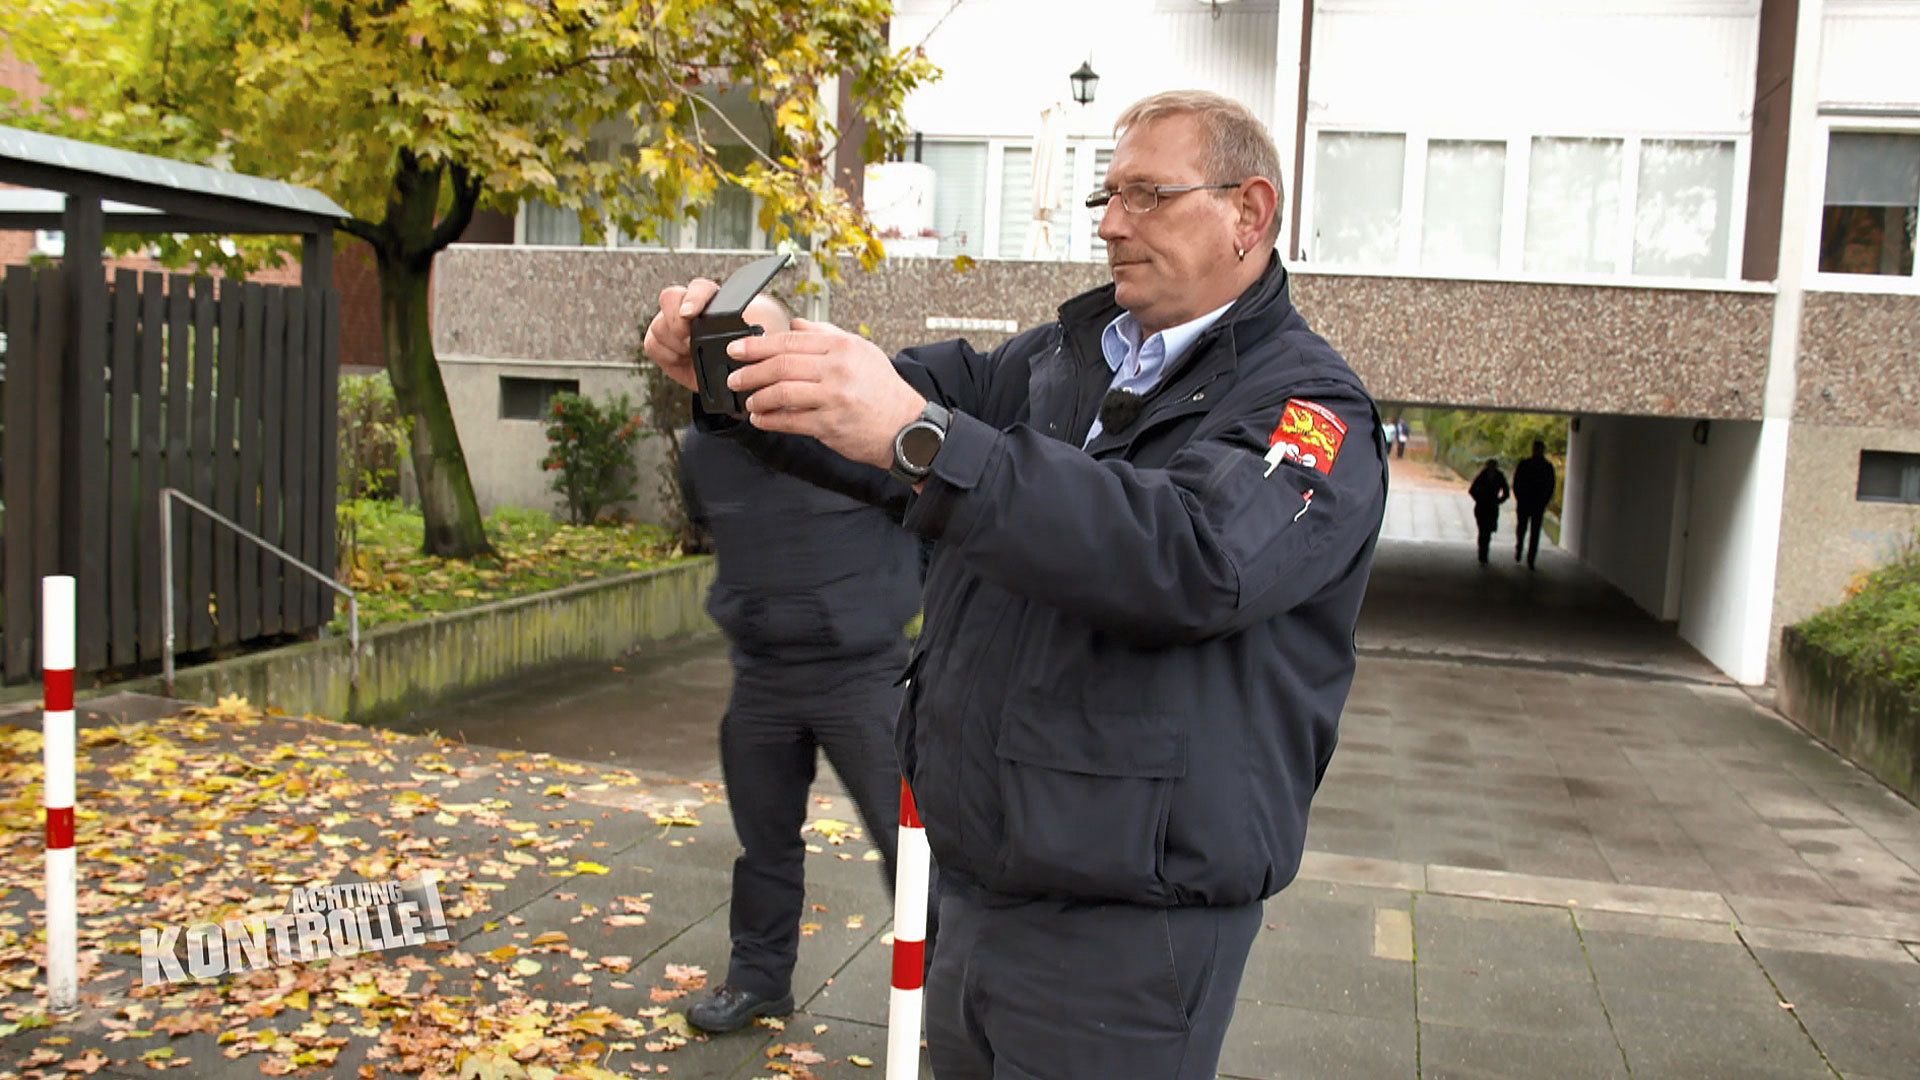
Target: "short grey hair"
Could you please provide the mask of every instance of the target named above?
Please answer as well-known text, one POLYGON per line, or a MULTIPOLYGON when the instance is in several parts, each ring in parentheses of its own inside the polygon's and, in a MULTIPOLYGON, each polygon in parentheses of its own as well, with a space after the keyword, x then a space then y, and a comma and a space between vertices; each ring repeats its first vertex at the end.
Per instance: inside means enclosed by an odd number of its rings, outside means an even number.
POLYGON ((756 302, 764 302, 769 303, 777 309, 790 328, 795 316, 795 306, 783 291, 773 288, 767 288, 748 301, 750 306, 756 302))
POLYGON ((1269 227, 1267 241, 1276 241, 1285 209, 1285 187, 1282 180, 1280 155, 1267 127, 1242 104, 1224 96, 1201 90, 1178 90, 1151 95, 1129 106, 1117 120, 1114 130, 1117 136, 1134 127, 1184 115, 1197 117, 1207 138, 1207 150, 1203 167, 1209 182, 1228 183, 1260 176, 1273 184, 1279 196, 1273 221, 1269 227))

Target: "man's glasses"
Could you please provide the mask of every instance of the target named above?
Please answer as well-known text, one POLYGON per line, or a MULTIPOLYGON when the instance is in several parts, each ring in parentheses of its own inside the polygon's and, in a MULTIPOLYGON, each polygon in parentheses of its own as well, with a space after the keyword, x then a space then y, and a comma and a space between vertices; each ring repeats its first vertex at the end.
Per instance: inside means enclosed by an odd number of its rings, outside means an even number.
POLYGON ((1246 181, 1205 184, 1164 184, 1132 183, 1122 185, 1118 190, 1098 189, 1086 197, 1085 204, 1089 209, 1102 210, 1117 196, 1125 209, 1133 213, 1145 213, 1154 210, 1164 198, 1198 190, 1226 190, 1238 187, 1246 181))

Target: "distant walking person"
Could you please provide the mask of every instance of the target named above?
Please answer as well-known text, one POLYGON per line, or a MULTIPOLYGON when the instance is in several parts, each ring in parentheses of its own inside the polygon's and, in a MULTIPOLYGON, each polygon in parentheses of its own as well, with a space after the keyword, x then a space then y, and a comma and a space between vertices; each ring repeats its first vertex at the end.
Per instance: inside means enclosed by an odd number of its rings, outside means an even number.
POLYGON ((1474 503, 1474 511, 1478 532, 1478 561, 1482 564, 1488 563, 1490 542, 1498 526, 1499 506, 1509 498, 1509 486, 1495 459, 1488 459, 1471 484, 1469 494, 1474 503))
POLYGON ((1410 438, 1411 428, 1407 420, 1403 417, 1397 420, 1395 424, 1396 450, 1396 456, 1404 458, 1410 438))
POLYGON ((1532 456, 1518 463, 1513 477, 1512 492, 1517 509, 1515 561, 1519 561, 1524 551, 1529 570, 1534 567, 1545 511, 1553 496, 1556 482, 1555 470, 1546 456, 1544 441, 1535 440, 1532 456))

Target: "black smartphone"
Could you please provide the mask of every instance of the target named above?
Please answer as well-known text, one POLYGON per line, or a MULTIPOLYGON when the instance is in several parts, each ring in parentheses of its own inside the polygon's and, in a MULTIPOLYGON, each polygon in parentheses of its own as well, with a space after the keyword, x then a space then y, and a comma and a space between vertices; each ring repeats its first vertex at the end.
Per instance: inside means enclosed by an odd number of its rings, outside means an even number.
POLYGON ((741 417, 745 415, 744 397, 727 388, 726 379, 731 372, 744 365, 727 356, 727 344, 740 337, 760 335, 762 327, 747 324, 742 315, 745 308, 791 260, 791 255, 783 253, 766 257, 745 265, 728 277, 702 313, 693 318, 691 335, 701 408, 706 412, 741 417))

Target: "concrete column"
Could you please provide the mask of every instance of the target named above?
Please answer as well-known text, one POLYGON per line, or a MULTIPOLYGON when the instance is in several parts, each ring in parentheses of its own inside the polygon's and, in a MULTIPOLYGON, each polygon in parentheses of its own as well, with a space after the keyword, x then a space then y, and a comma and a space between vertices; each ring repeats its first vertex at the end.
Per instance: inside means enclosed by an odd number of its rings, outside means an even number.
POLYGON ((1800 0, 1796 13, 1781 207, 1776 299, 1761 423, 1714 422, 1705 447, 1697 450, 1679 633, 1717 666, 1742 684, 1761 684, 1767 680, 1786 482, 1787 454, 1797 386, 1797 362, 1812 220, 1821 181, 1813 166, 1820 158, 1817 113, 1824 6, 1822 0, 1800 0))
POLYGON ((1575 417, 1570 420, 1562 495, 1560 546, 1577 558, 1584 559, 1587 547, 1586 534, 1589 518, 1586 505, 1591 489, 1591 455, 1588 447, 1594 435, 1595 417, 1575 417))
POLYGON ((1772 635, 1781 524, 1784 508, 1788 445, 1797 388, 1797 365, 1806 277, 1812 243, 1810 210, 1818 201, 1823 177, 1816 175, 1815 163, 1822 159, 1817 122, 1824 11, 1824 0, 1800 0, 1797 16, 1774 320, 1752 506, 1756 524, 1746 559, 1750 569, 1743 637, 1735 664, 1722 666, 1743 683, 1765 683, 1772 635))
POLYGON ((1796 369, 1806 273, 1809 261, 1811 208, 1818 203, 1822 178, 1815 175, 1814 162, 1820 158, 1817 127, 1820 55, 1822 43, 1823 0, 1800 0, 1790 99, 1790 120, 1785 172, 1773 332, 1763 414, 1767 420, 1791 421, 1797 386, 1796 369))

